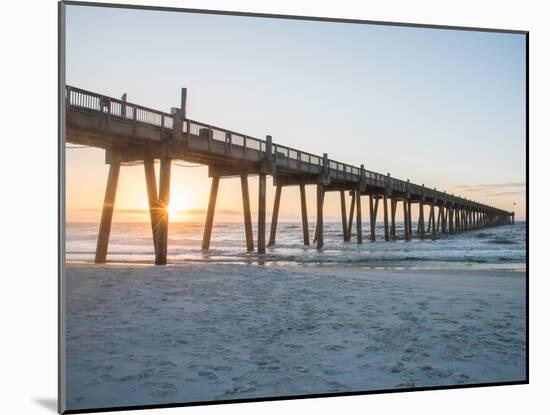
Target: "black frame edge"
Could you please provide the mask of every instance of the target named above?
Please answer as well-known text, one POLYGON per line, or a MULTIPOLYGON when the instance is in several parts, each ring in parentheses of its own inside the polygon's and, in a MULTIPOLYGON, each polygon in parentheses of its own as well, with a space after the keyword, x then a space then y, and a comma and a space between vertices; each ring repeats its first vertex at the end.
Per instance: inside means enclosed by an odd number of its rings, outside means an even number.
POLYGON ((358 19, 342 18, 334 18, 318 16, 289 15, 283 14, 276 14, 253 12, 229 11, 210 9, 202 9, 184 8, 160 6, 135 5, 123 3, 105 3, 67 0, 63 2, 67 5, 127 9, 191 13, 204 14, 211 14, 226 15, 244 17, 260 17, 278 19, 301 20, 360 24, 364 24, 386 26, 395 26, 417 28, 424 28, 444 30, 478 31, 498 33, 517 34, 528 34, 527 30, 504 29, 446 25, 440 25, 421 23, 408 23, 388 21, 375 21, 358 19))

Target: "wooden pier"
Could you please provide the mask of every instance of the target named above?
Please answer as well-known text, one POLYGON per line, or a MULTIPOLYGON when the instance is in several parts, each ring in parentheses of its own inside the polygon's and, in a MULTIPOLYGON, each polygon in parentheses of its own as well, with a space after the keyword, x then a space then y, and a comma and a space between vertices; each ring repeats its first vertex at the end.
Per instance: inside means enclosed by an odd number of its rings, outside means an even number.
POLYGON ((254 246, 248 184, 248 177, 256 174, 259 178, 258 228, 256 248, 259 254, 266 253, 266 177, 272 175, 275 192, 268 246, 275 246, 280 202, 286 186, 299 186, 303 239, 304 245, 310 245, 305 186, 316 186, 316 220, 313 241, 319 250, 324 246, 323 217, 325 192, 340 192, 343 241, 350 241, 355 220, 357 244, 363 243, 362 195, 368 197, 368 209, 370 224, 368 237, 372 242, 376 240, 375 226, 381 204, 384 227, 384 240, 389 241, 397 238, 395 220, 397 210, 402 208, 404 220, 404 240, 410 240, 413 236, 411 206, 418 203, 419 214, 415 231, 419 237, 461 232, 491 226, 514 224, 514 213, 495 208, 450 194, 371 171, 328 158, 327 153, 320 156, 275 143, 269 135, 263 140, 187 118, 186 110, 187 90, 182 88, 180 108, 174 109, 170 114, 127 102, 125 93, 121 100, 67 85, 65 95, 67 127, 66 142, 105 149, 109 171, 95 257, 97 263, 106 262, 110 232, 120 169, 124 163, 143 162, 149 206, 156 265, 167 264, 167 257, 171 164, 174 159, 206 165, 212 181, 202 245, 205 251, 210 247, 218 190, 221 178, 240 177, 241 182, 244 223, 247 250, 253 252, 254 246), (156 160, 160 161, 158 189, 154 166, 156 160), (426 225, 424 214, 425 207, 429 212, 426 225), (348 194, 350 202, 349 211, 346 204, 348 194))

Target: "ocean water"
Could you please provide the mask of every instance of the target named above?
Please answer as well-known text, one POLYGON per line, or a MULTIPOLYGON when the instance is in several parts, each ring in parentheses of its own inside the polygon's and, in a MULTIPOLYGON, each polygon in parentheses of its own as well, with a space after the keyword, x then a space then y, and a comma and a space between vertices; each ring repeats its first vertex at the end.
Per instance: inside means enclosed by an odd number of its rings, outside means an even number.
MULTIPOLYGON (((376 224, 377 240, 373 242, 369 240, 370 230, 367 222, 363 230, 363 244, 356 244, 355 228, 350 242, 343 242, 341 222, 325 222, 325 247, 318 251, 313 243, 314 222, 310 224, 311 247, 303 246, 301 222, 279 223, 276 245, 267 249, 266 256, 246 252, 243 223, 215 223, 209 252, 201 251, 203 223, 170 223, 168 250, 168 262, 174 264, 188 262, 229 263, 252 263, 315 266, 350 266, 380 269, 388 268, 421 269, 500 269, 525 270, 526 258, 526 227, 524 222, 518 222, 514 225, 501 226, 447 235, 438 234, 434 240, 430 235, 421 239, 416 234, 413 222, 413 241, 403 241, 403 223, 397 223, 397 240, 384 242, 383 224, 376 224)), ((153 263, 154 257, 150 223, 113 223, 107 261, 117 263, 153 263)), ((93 262, 98 228, 96 223, 67 223, 67 262, 93 262)), ((269 238, 269 225, 266 238, 269 238)), ((256 240, 256 228, 254 234, 256 240)))

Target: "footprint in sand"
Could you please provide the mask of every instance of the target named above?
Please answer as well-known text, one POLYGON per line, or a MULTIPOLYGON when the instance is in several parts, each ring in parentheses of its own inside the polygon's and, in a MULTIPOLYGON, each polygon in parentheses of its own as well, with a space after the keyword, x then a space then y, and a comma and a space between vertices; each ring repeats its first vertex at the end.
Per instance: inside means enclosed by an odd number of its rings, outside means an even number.
POLYGON ((325 381, 328 387, 330 392, 341 391, 348 389, 346 386, 338 382, 334 381, 325 381))
POLYGON ((420 367, 420 371, 421 370, 426 373, 430 376, 445 378, 451 376, 453 372, 449 370, 439 368, 428 365, 425 365, 420 367))
POLYGON ((229 396, 236 395, 249 392, 253 392, 257 389, 253 386, 247 385, 243 385, 241 386, 236 386, 231 390, 225 392, 222 396, 229 396))
POLYGON ((395 386, 397 388, 413 388, 415 387, 415 383, 413 382, 408 382, 404 383, 400 383, 395 386))
POLYGON ((340 351, 345 349, 346 347, 342 345, 329 345, 322 348, 325 350, 336 351, 340 351))
POLYGON ((104 374, 100 376, 100 380, 104 382, 113 382, 114 380, 113 376, 112 376, 108 374, 104 374))
POLYGON ((331 368, 323 370, 323 374, 328 376, 332 376, 337 375, 342 373, 341 371, 331 368))
POLYGON ((397 373, 401 372, 405 369, 405 365, 401 362, 397 362, 396 364, 392 365, 387 365, 385 369, 386 371, 390 371, 392 373, 397 373))
POLYGON ((177 388, 174 384, 170 383, 163 383, 145 382, 145 385, 154 389, 150 394, 150 396, 163 398, 169 395, 173 395, 177 392, 177 388))
POLYGON ((463 383, 469 380, 470 378, 468 375, 462 373, 455 375, 453 378, 454 381, 458 383, 463 383))
POLYGON ((202 371, 198 371, 197 374, 202 377, 212 380, 217 379, 217 375, 214 371, 210 370, 200 370, 202 371))

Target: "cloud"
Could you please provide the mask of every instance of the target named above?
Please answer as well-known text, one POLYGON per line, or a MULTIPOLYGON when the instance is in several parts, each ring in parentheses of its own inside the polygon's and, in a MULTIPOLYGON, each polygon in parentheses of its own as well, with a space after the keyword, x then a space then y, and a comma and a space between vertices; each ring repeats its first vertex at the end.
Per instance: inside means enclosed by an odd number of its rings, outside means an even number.
MULTIPOLYGON (((177 212, 181 214, 196 215, 202 215, 206 214, 207 211, 204 209, 190 209, 186 210, 182 210, 177 212)), ((241 215, 242 211, 238 210, 226 209, 216 209, 215 213, 217 214, 234 215, 241 215)))
MULTIPOLYGON (((144 209, 132 209, 116 208, 115 206, 115 210, 117 213, 134 214, 148 214, 148 210, 144 209)), ((74 209, 70 209, 74 211, 87 212, 100 212, 101 210, 102 209, 92 208, 78 208, 74 209)))
POLYGON ((491 196, 506 196, 521 195, 525 195, 525 191, 508 191, 510 192, 506 192, 492 193, 491 196))
POLYGON ((525 187, 525 182, 509 182, 505 183, 496 183, 488 184, 466 185, 457 185, 453 187, 459 189, 477 190, 481 190, 492 189, 492 190, 502 188, 510 188, 525 187))
POLYGON ((206 213, 206 210, 204 209, 190 209, 186 210, 182 210, 177 212, 177 213, 182 214, 197 215, 201 215, 206 213))
POLYGON ((238 210, 226 209, 221 209, 217 211, 217 213, 229 215, 242 215, 242 211, 238 210))
POLYGON ((524 195, 526 186, 525 182, 506 182, 504 183, 478 184, 476 185, 457 185, 452 187, 458 192, 464 192, 475 193, 484 196, 503 196, 524 195))

